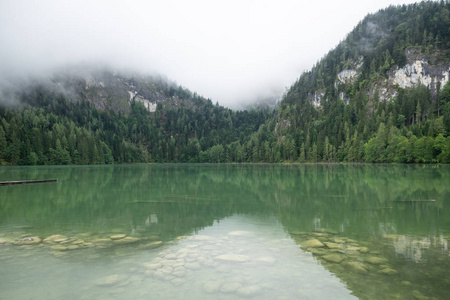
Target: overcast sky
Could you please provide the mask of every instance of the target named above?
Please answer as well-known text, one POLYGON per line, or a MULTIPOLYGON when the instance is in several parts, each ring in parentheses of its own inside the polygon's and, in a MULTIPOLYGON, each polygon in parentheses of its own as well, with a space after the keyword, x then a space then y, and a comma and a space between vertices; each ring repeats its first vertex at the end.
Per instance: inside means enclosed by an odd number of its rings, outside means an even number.
POLYGON ((340 0, 307 1, 299 0, 228 0, 224 1, 204 0, 118 1, 106 0, 102 1, 84 0, 71 1, 55 0, 0 0, 0 74, 8 77, 30 73, 42 73, 65 64, 98 61, 120 68, 128 68, 150 73, 159 73, 199 94, 223 105, 235 108, 258 98, 280 96, 299 76, 339 43, 368 13, 373 13, 392 4, 414 3, 407 0, 340 0))

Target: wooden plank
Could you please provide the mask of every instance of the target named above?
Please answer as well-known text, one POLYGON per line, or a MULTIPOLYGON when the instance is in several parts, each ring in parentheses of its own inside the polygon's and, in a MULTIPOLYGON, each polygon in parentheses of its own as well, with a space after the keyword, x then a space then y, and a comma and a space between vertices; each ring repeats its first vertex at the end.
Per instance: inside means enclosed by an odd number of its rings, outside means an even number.
POLYGON ((423 202, 434 202, 437 200, 433 199, 428 199, 430 200, 399 200, 394 202, 401 203, 408 203, 423 202))
POLYGON ((55 179, 48 179, 44 180, 30 180, 14 181, 10 181, 0 182, 0 186, 5 185, 11 185, 26 184, 43 183, 53 182, 57 182, 59 180, 55 179))

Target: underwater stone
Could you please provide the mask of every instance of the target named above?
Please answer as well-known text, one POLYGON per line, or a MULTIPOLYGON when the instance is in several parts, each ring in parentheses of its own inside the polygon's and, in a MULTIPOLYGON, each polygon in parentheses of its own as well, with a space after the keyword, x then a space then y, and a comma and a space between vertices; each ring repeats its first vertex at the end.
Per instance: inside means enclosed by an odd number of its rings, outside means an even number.
POLYGON ((311 239, 304 242, 300 243, 301 247, 306 249, 307 248, 314 248, 325 247, 325 245, 323 243, 316 239, 311 239))
POLYGON ((112 275, 101 278, 98 281, 97 279, 96 285, 103 286, 109 286, 114 285, 121 281, 122 279, 122 277, 120 275, 116 274, 114 275, 112 275))
POLYGON ((336 243, 328 242, 324 242, 324 243, 328 248, 333 249, 338 249, 342 246, 336 243))
POLYGON ((96 245, 93 243, 89 242, 85 242, 81 245, 83 245, 83 247, 90 248, 88 247, 93 247, 96 245))
POLYGON ((249 260, 249 256, 230 253, 229 254, 225 254, 217 256, 216 259, 223 260, 221 261, 236 262, 244 262, 249 260))
POLYGON ((163 257, 168 260, 173 260, 177 258, 176 254, 170 253, 171 254, 167 254, 167 255, 163 257))
POLYGON ((271 257, 261 257, 256 260, 258 261, 272 264, 273 263, 276 261, 275 258, 271 257))
POLYGON ((186 271, 184 269, 180 269, 176 268, 172 274, 177 277, 184 277, 186 275, 186 271))
POLYGON ((258 295, 261 291, 262 290, 259 286, 255 285, 250 285, 252 286, 243 287, 237 290, 238 295, 242 297, 252 297, 258 295))
POLYGON ((159 263, 143 263, 143 265, 146 269, 153 270, 160 268, 162 265, 159 263))
POLYGON ((320 256, 325 255, 329 253, 330 252, 323 248, 309 248, 306 250, 310 252, 314 255, 318 255, 320 256))
POLYGON ((364 274, 368 272, 365 266, 360 262, 345 262, 344 265, 346 267, 352 271, 357 273, 364 274))
POLYGON ((346 248, 348 251, 360 251, 361 248, 356 246, 350 246, 346 248))
POLYGON ((175 285, 177 286, 182 284, 186 282, 186 280, 181 278, 175 278, 170 281, 170 282, 175 285))
POLYGON ((127 244, 134 243, 140 241, 140 239, 136 237, 125 237, 125 238, 114 240, 113 239, 114 244, 127 244))
POLYGON ((228 282, 221 285, 220 291, 223 293, 231 293, 235 292, 239 289, 243 287, 242 286, 240 283, 236 282, 228 282))
POLYGON ((117 240, 125 238, 127 236, 124 234, 118 234, 110 236, 110 239, 113 240, 117 240))
POLYGON ((220 287, 221 287, 221 283, 217 281, 209 281, 203 284, 203 290, 207 293, 214 293, 218 291, 219 291, 220 287))
POLYGON ((248 236, 253 235, 253 233, 249 231, 233 231, 228 233, 230 234, 228 235, 235 236, 248 236))
POLYGON ((81 245, 85 243, 85 241, 80 239, 78 240, 76 240, 72 242, 72 245, 81 245))
POLYGON ((30 245, 37 244, 41 243, 41 239, 38 237, 26 237, 22 239, 15 243, 13 244, 20 245, 30 245))
POLYGON ((316 232, 312 234, 315 236, 320 237, 325 237, 329 235, 325 233, 320 233, 316 232))
POLYGON ((156 242, 152 242, 145 245, 145 248, 154 248, 158 247, 162 245, 162 241, 154 241, 156 242))
POLYGON ((375 265, 379 265, 383 264, 387 262, 387 259, 373 256, 371 257, 366 258, 366 261, 370 263, 375 265))
POLYGON ((369 252, 369 248, 367 247, 360 247, 360 250, 358 250, 362 253, 368 253, 369 252))
POLYGON ((60 251, 64 251, 68 250, 68 247, 61 245, 54 245, 50 247, 51 250, 60 251))
POLYGON ((328 254, 330 255, 326 255, 322 256, 322 258, 329 262, 337 263, 341 263, 344 259, 344 256, 337 254, 328 254))
POLYGON ((200 264, 196 262, 189 262, 191 263, 186 263, 185 266, 187 269, 196 270, 201 268, 200 264))
POLYGON ((346 242, 344 239, 340 238, 335 238, 334 240, 336 243, 343 244, 346 242))
POLYGON ((68 238, 65 236, 58 234, 54 235, 52 235, 43 240, 44 243, 60 243, 58 242, 66 241, 68 238))
POLYGON ((381 270, 377 273, 388 275, 393 275, 397 274, 397 271, 391 268, 385 268, 381 270))
POLYGON ((419 291, 417 290, 413 290, 413 292, 412 293, 417 300, 426 300, 430 299, 430 298, 424 295, 419 291))
POLYGON ((109 239, 100 238, 98 239, 93 239, 91 242, 98 245, 99 244, 110 244, 111 242, 111 240, 109 239))
POLYGON ((165 275, 169 275, 173 272, 173 268, 169 266, 166 266, 158 270, 159 271, 163 273, 165 275))

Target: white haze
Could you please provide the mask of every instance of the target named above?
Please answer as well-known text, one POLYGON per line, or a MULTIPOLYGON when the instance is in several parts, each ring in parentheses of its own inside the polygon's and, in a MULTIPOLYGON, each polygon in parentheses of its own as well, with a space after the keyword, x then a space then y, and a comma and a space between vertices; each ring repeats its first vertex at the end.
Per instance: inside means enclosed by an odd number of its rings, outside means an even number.
POLYGON ((363 1, 351 0, 337 1, 283 0, 263 1, 238 0, 216 1, 211 0, 115 1, 9 0, 0 0, 0 74, 4 80, 17 76, 45 74, 55 68, 70 64, 100 62, 119 68, 125 68, 141 72, 162 74, 193 91, 225 106, 237 108, 262 98, 279 98, 286 88, 337 44, 369 13, 373 13, 388 6, 415 2, 392 0, 363 1))

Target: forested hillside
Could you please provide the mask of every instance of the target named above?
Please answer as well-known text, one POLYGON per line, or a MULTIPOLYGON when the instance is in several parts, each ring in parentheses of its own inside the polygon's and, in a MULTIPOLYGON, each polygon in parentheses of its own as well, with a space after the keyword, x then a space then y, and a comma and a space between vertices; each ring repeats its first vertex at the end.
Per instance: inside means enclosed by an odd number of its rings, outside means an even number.
POLYGON ((278 108, 246 111, 233 111, 220 106, 184 88, 159 80, 145 80, 139 77, 121 76, 113 72, 101 71, 101 75, 89 73, 77 76, 59 75, 51 79, 52 84, 36 84, 25 87, 19 92, 2 93, 0 111, 0 165, 61 164, 91 164, 147 162, 347 162, 450 163, 450 1, 446 1, 389 7, 363 19, 344 40, 325 56, 310 71, 303 73, 286 92, 278 108))
POLYGON ((225 154, 229 156, 228 160, 237 160, 239 144, 246 142, 252 132, 267 120, 271 110, 247 111, 236 112, 217 105, 182 88, 166 91, 175 94, 183 102, 197 103, 192 107, 175 107, 167 102, 158 102, 154 112, 150 112, 141 101, 131 100, 129 113, 116 112, 110 109, 102 110, 96 108, 88 101, 72 101, 63 94, 51 91, 43 87, 35 87, 30 98, 30 93, 26 93, 26 99, 22 98, 22 104, 13 108, 0 107, 0 162, 5 165, 64 164, 99 164, 149 162, 201 162, 212 161, 219 162, 227 160, 225 154), (31 99, 33 105, 28 104, 27 99, 31 99))
POLYGON ((392 6, 373 15, 368 15, 340 44, 317 63, 310 71, 303 74, 285 94, 276 117, 260 128, 251 138, 253 150, 249 155, 251 161, 277 162, 282 161, 367 162, 429 163, 439 162, 450 163, 450 87, 449 83, 450 59, 450 1, 422 2, 414 5, 392 6))

